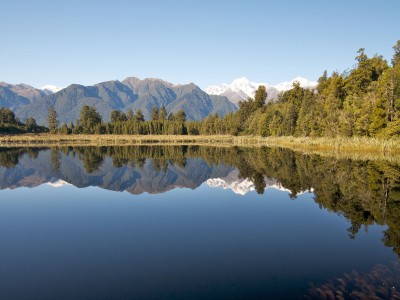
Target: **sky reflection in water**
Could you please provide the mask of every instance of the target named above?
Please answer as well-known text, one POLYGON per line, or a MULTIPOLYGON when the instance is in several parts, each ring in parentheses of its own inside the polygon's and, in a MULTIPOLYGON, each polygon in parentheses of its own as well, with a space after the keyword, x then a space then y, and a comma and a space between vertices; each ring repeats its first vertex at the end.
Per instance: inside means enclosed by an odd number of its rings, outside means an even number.
MULTIPOLYGON (((51 149, 38 152, 37 158, 31 158, 24 152, 15 165, 0 169, 1 194, 0 209, 0 233, 2 237, 0 281, 0 291, 3 299, 263 299, 288 299, 302 296, 317 297, 309 291, 311 282, 317 287, 354 270, 360 273, 368 272, 378 264, 390 265, 389 262, 399 260, 392 248, 384 246, 382 232, 388 228, 385 222, 380 225, 371 224, 371 217, 360 207, 358 212, 365 216, 369 231, 358 230, 353 240, 348 218, 356 218, 347 211, 334 213, 319 207, 312 193, 305 192, 291 199, 288 192, 269 187, 260 195, 256 190, 240 195, 229 188, 211 187, 209 179, 224 178, 232 186, 232 175, 251 174, 253 182, 259 180, 254 163, 241 161, 243 156, 236 156, 237 165, 206 165, 207 157, 187 157, 180 167, 169 162, 167 172, 153 167, 154 156, 147 159, 142 168, 129 169, 129 161, 119 166, 107 156, 96 173, 86 174, 83 156, 59 153, 59 170, 53 170, 51 149), (79 186, 98 185, 79 189, 72 185, 57 187, 39 183, 56 181, 52 178, 68 180, 79 186), (150 194, 152 187, 156 194, 150 194)), ((286 155, 293 155, 289 151, 279 158, 279 154, 265 156, 253 152, 253 159, 259 155, 268 160, 281 163, 275 174, 288 168, 286 155)), ((281 178, 263 178, 267 185, 284 188, 288 179, 281 174, 281 178)), ((300 166, 299 159, 306 159, 297 156, 296 167, 300 166)), ((325 159, 321 162, 325 167, 330 162, 325 159)), ((318 193, 321 187, 310 185, 318 193)), ((242 183, 246 178, 235 178, 242 183)), ((310 168, 317 170, 318 164, 310 168)), ((377 210, 372 206, 371 214, 377 210)))

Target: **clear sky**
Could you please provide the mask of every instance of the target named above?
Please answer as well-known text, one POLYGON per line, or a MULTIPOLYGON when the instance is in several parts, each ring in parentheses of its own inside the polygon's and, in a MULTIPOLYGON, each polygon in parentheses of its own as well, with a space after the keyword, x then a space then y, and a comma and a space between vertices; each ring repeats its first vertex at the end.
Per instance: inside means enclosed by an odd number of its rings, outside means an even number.
POLYGON ((365 46, 368 57, 378 53, 390 62, 393 52, 392 48, 400 37, 400 0, 369 1, 349 0, 343 1, 250 1, 210 1, 206 0, 200 1, 74 1, 21 1, 15 0, 1 2, 0 80, 13 84, 24 83, 37 87, 49 84, 64 86, 74 83, 89 85, 108 80, 122 80, 128 76, 160 78, 175 84, 193 82, 202 88, 223 83, 231 83, 234 79, 245 76, 251 81, 267 83, 273 85, 299 76, 316 81, 326 68, 329 72, 351 68, 358 49, 365 46))

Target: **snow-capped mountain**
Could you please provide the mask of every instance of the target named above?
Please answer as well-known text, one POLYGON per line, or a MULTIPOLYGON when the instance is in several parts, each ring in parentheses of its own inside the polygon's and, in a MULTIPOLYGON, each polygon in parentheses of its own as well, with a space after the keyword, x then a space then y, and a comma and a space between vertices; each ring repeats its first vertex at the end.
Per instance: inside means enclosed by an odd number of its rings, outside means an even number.
POLYGON ((71 184, 63 180, 55 178, 53 178, 49 181, 44 183, 47 185, 49 185, 55 187, 59 187, 67 185, 71 185, 71 184))
POLYGON ((277 85, 273 86, 275 88, 279 91, 285 91, 289 90, 293 87, 293 83, 296 82, 298 82, 302 88, 312 88, 317 86, 319 82, 315 81, 310 81, 306 79, 300 77, 296 77, 296 78, 289 82, 284 82, 277 85))
POLYGON ((45 95, 53 94, 65 88, 66 87, 59 87, 52 85, 48 85, 44 86, 37 89, 42 90, 47 94, 45 95))
MULTIPOLYGON (((247 179, 239 178, 239 170, 235 169, 229 173, 226 177, 222 178, 217 178, 209 179, 205 182, 208 186, 213 187, 219 187, 223 189, 230 189, 237 194, 244 195, 251 191, 255 190, 254 184, 251 180, 247 179)), ((270 179, 264 178, 266 185, 266 189, 270 188, 274 188, 283 191, 291 192, 291 191, 283 187, 278 183, 276 179, 268 180, 270 179)))
POLYGON ((240 100, 245 100, 249 97, 254 97, 256 91, 260 85, 265 85, 268 95, 267 101, 270 99, 276 99, 279 92, 284 91, 290 90, 292 87, 294 82, 299 82, 301 87, 306 88, 313 88, 317 86, 318 82, 314 82, 300 77, 298 77, 289 82, 284 82, 274 86, 269 85, 266 83, 259 83, 251 82, 244 77, 242 77, 233 81, 230 85, 224 83, 219 86, 210 86, 204 91, 210 95, 220 95, 225 96, 233 103, 237 106, 240 100))

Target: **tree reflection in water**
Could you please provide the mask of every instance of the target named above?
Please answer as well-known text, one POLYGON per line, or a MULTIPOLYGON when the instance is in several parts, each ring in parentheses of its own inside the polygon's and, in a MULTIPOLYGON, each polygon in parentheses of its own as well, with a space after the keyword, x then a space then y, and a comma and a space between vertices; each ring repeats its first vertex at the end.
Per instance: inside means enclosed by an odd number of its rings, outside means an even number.
MULTIPOLYGON (((239 178, 248 179, 253 182, 257 193, 263 194, 266 187, 266 181, 275 179, 280 186, 291 191, 290 197, 295 200, 297 195, 305 191, 313 190, 315 202, 322 208, 345 217, 352 224, 348 229, 350 239, 356 238, 358 231, 364 226, 367 231, 369 224, 387 225, 388 229, 384 231, 382 240, 386 247, 391 247, 400 257, 400 161, 397 156, 387 156, 375 158, 358 154, 356 160, 348 156, 311 154, 307 155, 287 149, 262 147, 257 148, 194 146, 111 146, 109 147, 53 147, 50 151, 50 162, 54 171, 62 180, 61 162, 62 152, 65 159, 76 157, 81 161, 87 174, 98 173, 101 169, 107 157, 112 159, 113 168, 118 169, 126 166, 141 173, 147 160, 152 160, 152 173, 146 173, 150 178, 161 172, 165 173, 176 165, 183 170, 187 167, 187 159, 200 158, 210 166, 222 165, 237 168, 239 172, 239 178)), ((22 156, 26 153, 33 159, 38 156, 38 152, 45 149, 35 148, 2 148, 0 152, 0 166, 11 169, 17 165, 22 156)), ((208 180, 203 175, 192 172, 203 172, 200 170, 191 169, 192 180, 208 180)), ((183 172, 179 176, 190 176, 183 172)), ((196 182, 197 186, 202 183, 196 182)))

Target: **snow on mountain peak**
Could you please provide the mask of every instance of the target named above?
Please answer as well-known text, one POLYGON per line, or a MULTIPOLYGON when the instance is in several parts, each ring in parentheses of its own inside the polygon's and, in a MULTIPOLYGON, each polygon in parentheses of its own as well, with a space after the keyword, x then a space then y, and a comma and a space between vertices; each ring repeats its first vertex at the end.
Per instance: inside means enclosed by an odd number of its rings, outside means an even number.
MULTIPOLYGON (((223 189, 231 189, 234 193, 242 195, 246 195, 247 193, 255 190, 255 186, 253 182, 249 179, 239 178, 239 169, 235 169, 229 173, 226 177, 222 178, 213 178, 209 179, 204 183, 211 187, 219 187, 223 189)), ((265 189, 272 188, 282 191, 292 193, 289 189, 284 188, 280 183, 278 183, 277 179, 269 179, 264 176, 265 189)), ((302 191, 296 195, 300 195, 307 191, 302 191)), ((313 189, 311 189, 310 192, 313 192, 313 189)))
POLYGON ((44 184, 55 187, 61 187, 67 185, 73 185, 63 180, 54 178, 44 184))
POLYGON ((276 98, 277 94, 282 91, 290 90, 293 86, 293 82, 299 82, 301 87, 305 88, 308 87, 316 87, 319 82, 313 82, 299 76, 289 82, 284 82, 274 86, 271 86, 265 83, 259 83, 251 82, 246 78, 244 77, 236 79, 229 85, 224 83, 219 86, 210 86, 204 91, 211 95, 222 95, 227 96, 230 101, 236 105, 237 105, 239 100, 245 100, 249 97, 254 97, 256 91, 258 87, 262 85, 266 87, 269 97, 267 100, 276 98))
POLYGON ((250 84, 250 82, 247 78, 243 77, 241 78, 235 79, 232 83, 232 85, 246 85, 250 84))
MULTIPOLYGON (((226 177, 222 178, 215 178, 209 179, 205 182, 208 186, 213 187, 219 187, 223 189, 231 189, 234 193, 242 195, 248 194, 247 193, 255 190, 255 185, 251 180, 247 179, 239 178, 239 170, 235 169, 229 173, 226 177)), ((266 188, 274 188, 279 190, 284 191, 290 192, 290 190, 284 188, 278 183, 276 179, 269 180, 265 176, 264 180, 266 184, 266 188)))
POLYGON ((59 87, 52 85, 45 85, 47 86, 40 87, 37 89, 43 90, 47 95, 55 93, 65 88, 66 87, 59 87))
POLYGON ((285 91, 289 90, 293 87, 293 83, 296 82, 298 82, 299 83, 301 87, 316 87, 318 83, 319 82, 313 82, 301 77, 296 77, 296 78, 289 82, 284 82, 279 84, 273 87, 275 88, 279 91, 285 91))

